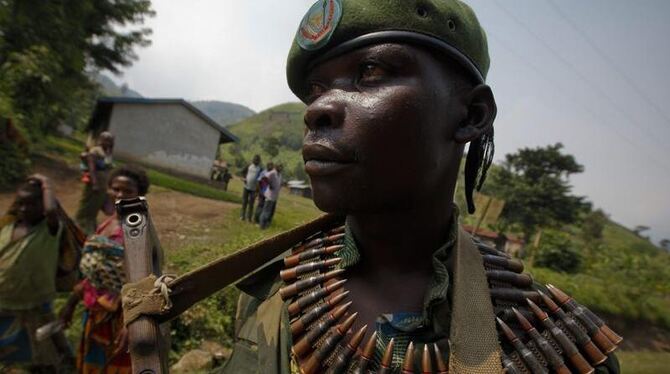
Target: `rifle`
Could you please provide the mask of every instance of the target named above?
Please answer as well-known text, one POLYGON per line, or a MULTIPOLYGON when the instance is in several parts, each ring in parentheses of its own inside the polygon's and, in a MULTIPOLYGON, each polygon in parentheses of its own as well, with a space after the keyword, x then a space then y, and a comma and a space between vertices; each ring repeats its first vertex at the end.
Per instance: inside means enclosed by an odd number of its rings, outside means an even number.
MULTIPOLYGON (((121 221, 124 237, 124 265, 128 282, 137 282, 151 275, 161 276, 162 252, 155 229, 148 210, 148 206, 144 197, 139 197, 134 199, 122 200, 116 202, 117 213, 121 221)), ((167 373, 167 353, 168 345, 158 322, 148 316, 141 316, 136 319, 127 323, 130 354, 134 373, 149 374, 167 373)))
POLYGON ((116 201, 117 211, 122 223, 125 243, 125 264, 128 283, 124 288, 123 306, 125 315, 133 309, 138 310, 131 319, 126 319, 129 335, 129 347, 134 373, 146 374, 167 373, 167 343, 159 329, 159 324, 164 323, 178 316, 199 301, 254 272, 282 254, 291 247, 309 235, 326 229, 342 218, 334 215, 324 215, 304 225, 255 244, 240 251, 214 261, 173 280, 153 283, 156 277, 162 280, 160 269, 162 253, 155 229, 151 220, 145 198, 116 201), (144 301, 137 297, 138 302, 129 301, 131 294, 124 291, 148 281, 156 287, 144 301), (161 299, 161 293, 167 299, 158 304, 156 298, 161 299))

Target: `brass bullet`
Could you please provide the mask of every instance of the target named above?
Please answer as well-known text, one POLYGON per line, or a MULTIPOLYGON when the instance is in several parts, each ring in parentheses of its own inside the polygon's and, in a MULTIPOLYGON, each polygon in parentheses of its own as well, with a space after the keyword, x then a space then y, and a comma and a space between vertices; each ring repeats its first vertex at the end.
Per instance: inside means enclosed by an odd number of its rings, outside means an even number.
POLYGON ((531 276, 527 274, 519 274, 512 272, 504 270, 487 270, 486 273, 488 279, 496 280, 500 282, 509 283, 516 286, 525 288, 533 286, 533 280, 531 276))
POLYGON ((377 373, 380 374, 388 374, 392 373, 393 350, 395 342, 394 338, 392 338, 386 347, 379 369, 377 373))
POLYGON ((569 332, 574 336, 577 343, 584 351, 587 355, 592 365, 596 366, 606 361, 607 357, 593 342, 589 336, 578 326, 578 322, 576 321, 561 309, 553 300, 543 293, 540 293, 545 305, 547 306, 552 313, 556 314, 565 325, 569 332))
POLYGON ((345 225, 341 225, 341 226, 335 228, 329 231, 328 230, 328 235, 333 235, 343 233, 345 232, 345 225))
POLYGON ((309 306, 329 295, 334 291, 340 288, 346 281, 346 279, 336 282, 328 286, 323 287, 309 293, 301 297, 294 302, 288 305, 287 309, 290 317, 293 317, 302 311, 309 306))
POLYGON ((528 299, 528 304, 535 315, 542 322, 545 327, 557 341, 570 361, 580 374, 590 374, 594 372, 594 369, 581 354, 579 350, 561 329, 557 327, 547 314, 538 306, 535 303, 528 299))
POLYGON ((292 268, 287 269, 280 271, 280 275, 281 279, 285 282, 290 281, 296 278, 301 275, 334 266, 341 262, 341 258, 333 258, 331 259, 311 262, 299 265, 292 268))
POLYGON ((282 300, 286 300, 305 290, 315 286, 326 281, 334 278, 342 274, 347 270, 343 269, 336 269, 324 274, 317 275, 304 279, 299 280, 292 284, 284 287, 279 290, 280 295, 282 300))
POLYGON ((499 268, 506 269, 512 271, 516 273, 522 273, 524 269, 524 265, 520 260, 514 259, 509 259, 495 255, 490 255, 486 254, 482 256, 485 264, 491 265, 499 268))
POLYGON ((293 267, 305 261, 310 260, 319 256, 329 255, 333 254, 344 247, 343 245, 334 245, 336 246, 323 247, 311 249, 300 253, 289 256, 284 259, 284 265, 288 268, 293 267))
POLYGON ((437 374, 447 374, 448 372, 448 367, 440 350, 437 344, 433 344, 433 347, 435 355, 436 360, 437 374))
POLYGON ((350 329, 358 315, 358 313, 354 313, 346 319, 343 323, 333 327, 328 332, 328 333, 318 349, 310 356, 304 365, 301 365, 305 374, 313 374, 321 371, 322 364, 332 353, 349 329, 350 329))
POLYGON ((516 308, 512 308, 513 312, 525 331, 528 333, 539 348, 549 363, 556 372, 560 374, 571 374, 570 370, 568 369, 560 355, 554 349, 551 345, 537 330, 516 308))
POLYGON ((586 329, 593 342, 606 354, 613 352, 617 348, 615 344, 607 338, 607 337, 593 321, 586 314, 583 309, 574 302, 572 298, 559 289, 552 285, 548 284, 547 287, 552 296, 568 311, 572 313, 576 318, 586 329))
POLYGON ((407 348, 403 362, 402 367, 402 374, 414 374, 414 346, 413 342, 410 342, 407 348))
POLYGON ((561 304, 569 304, 574 308, 582 308, 586 317, 590 319, 613 344, 618 345, 623 341, 623 337, 615 333, 612 329, 608 327, 602 319, 586 307, 578 303, 570 296, 553 285, 547 285, 548 289, 561 304))
MULTIPOLYGON (((315 307, 290 324, 290 329, 293 337, 295 338, 299 335, 303 333, 311 323, 317 320, 324 314, 333 308, 336 303, 332 304, 328 303, 324 303, 316 307, 315 307)), ((345 298, 347 293, 342 293, 336 298, 338 303, 345 298)), ((351 302, 348 303, 350 306, 351 302)))
POLYGON ((349 365, 351 359, 356 352, 363 339, 367 329, 367 325, 365 325, 355 333, 351 337, 342 347, 333 361, 326 374, 339 374, 344 373, 349 365))
POLYGON ((293 250, 293 254, 301 253, 306 250, 311 249, 318 246, 325 245, 332 243, 336 241, 344 238, 345 234, 341 233, 342 234, 336 234, 327 236, 314 239, 309 242, 305 244, 301 245, 293 250))
POLYGON ((312 349, 312 345, 332 326, 344 315, 351 305, 351 301, 337 308, 333 311, 327 314, 325 319, 314 325, 305 334, 292 348, 293 353, 298 357, 301 358, 305 357, 312 349))
POLYGON ((506 323, 499 318, 497 316, 496 319, 503 332, 505 336, 512 344, 521 357, 533 374, 548 374, 548 371, 542 366, 534 355, 521 341, 506 323))
POLYGON ((422 363, 421 361, 422 369, 422 373, 425 374, 433 374, 432 361, 431 355, 429 350, 428 349, 428 344, 425 344, 424 347, 422 355, 422 363))
POLYGON ((505 374, 521 374, 521 371, 517 368, 515 364, 508 356, 501 352, 501 359, 503 366, 505 370, 505 374))
POLYGON ((540 302, 540 294, 536 291, 524 291, 519 289, 513 288, 504 288, 491 288, 490 291, 491 297, 495 299, 500 299, 508 301, 512 301, 520 304, 524 303, 527 298, 532 300, 536 302, 540 302))
POLYGON ((375 331, 365 344, 361 353, 360 354, 358 364, 356 368, 353 372, 355 374, 368 374, 368 368, 372 359, 374 355, 376 346, 377 338, 377 332, 375 331))

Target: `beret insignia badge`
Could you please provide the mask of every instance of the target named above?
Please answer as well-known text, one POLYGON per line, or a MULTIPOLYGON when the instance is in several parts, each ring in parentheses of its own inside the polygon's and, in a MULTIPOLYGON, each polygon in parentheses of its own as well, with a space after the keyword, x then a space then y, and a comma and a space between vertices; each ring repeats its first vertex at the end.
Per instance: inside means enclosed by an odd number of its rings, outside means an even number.
POLYGON ((317 50, 327 44, 334 32, 342 16, 342 7, 341 0, 319 0, 310 8, 302 20, 296 37, 296 41, 302 49, 309 51, 317 50))

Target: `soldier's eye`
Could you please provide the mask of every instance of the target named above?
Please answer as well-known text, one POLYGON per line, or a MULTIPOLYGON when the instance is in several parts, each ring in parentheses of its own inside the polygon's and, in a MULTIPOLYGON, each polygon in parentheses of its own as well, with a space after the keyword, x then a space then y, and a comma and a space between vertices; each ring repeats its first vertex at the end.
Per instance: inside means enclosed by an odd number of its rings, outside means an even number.
POLYGON ((308 95, 308 101, 313 101, 325 93, 326 90, 325 87, 320 84, 316 83, 310 83, 308 95))
POLYGON ((384 77, 385 77, 387 73, 385 69, 378 65, 373 63, 366 63, 361 66, 359 77, 359 82, 373 82, 379 80, 384 77))

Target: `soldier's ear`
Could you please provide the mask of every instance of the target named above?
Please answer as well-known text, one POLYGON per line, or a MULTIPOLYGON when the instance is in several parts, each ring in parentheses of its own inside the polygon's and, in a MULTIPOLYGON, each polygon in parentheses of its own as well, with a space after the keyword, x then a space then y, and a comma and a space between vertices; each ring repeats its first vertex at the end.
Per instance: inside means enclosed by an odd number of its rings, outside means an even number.
POLYGON ((484 133, 488 132, 492 127, 497 114, 497 107, 494 96, 490 87, 484 84, 481 84, 474 87, 469 93, 464 96, 464 104, 468 110, 465 118, 461 123, 454 135, 454 140, 461 145, 472 141, 478 138, 484 133))

